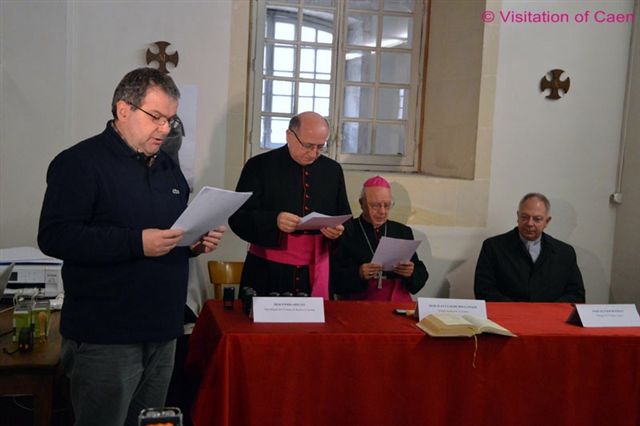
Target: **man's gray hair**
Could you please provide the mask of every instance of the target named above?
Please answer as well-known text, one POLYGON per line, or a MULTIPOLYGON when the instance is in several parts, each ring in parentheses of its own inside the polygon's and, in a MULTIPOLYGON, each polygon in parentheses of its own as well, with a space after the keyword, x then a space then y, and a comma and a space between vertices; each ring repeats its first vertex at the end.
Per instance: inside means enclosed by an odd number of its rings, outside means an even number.
POLYGON ((156 69, 144 67, 131 71, 124 76, 114 91, 112 102, 112 113, 114 118, 117 118, 116 106, 118 101, 123 101, 131 105, 139 107, 146 94, 149 87, 153 86, 157 87, 174 100, 179 100, 180 96, 180 92, 172 78, 156 69))
POLYGON ((550 212, 550 203, 547 197, 544 195, 540 193, 533 192, 525 195, 520 201, 518 207, 519 211, 521 209, 523 204, 527 201, 532 198, 535 198, 541 201, 542 201, 545 206, 546 212, 548 215, 550 212))

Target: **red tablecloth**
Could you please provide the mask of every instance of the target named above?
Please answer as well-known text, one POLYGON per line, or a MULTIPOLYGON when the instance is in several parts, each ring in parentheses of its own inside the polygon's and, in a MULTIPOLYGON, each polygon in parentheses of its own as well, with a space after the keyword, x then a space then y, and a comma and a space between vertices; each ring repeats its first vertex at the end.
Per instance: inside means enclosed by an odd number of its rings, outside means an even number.
POLYGON ((488 317, 520 336, 515 338, 484 334, 478 337, 478 346, 473 367, 475 343, 473 338, 431 338, 417 328, 413 318, 392 315, 392 308, 412 305, 387 302, 325 302, 325 324, 256 324, 243 315, 237 302, 234 311, 224 311, 220 301, 209 301, 202 311, 190 340, 188 365, 202 380, 193 411, 195 425, 410 425, 640 425, 640 328, 583 328, 564 323, 572 308, 565 304, 487 303, 488 317))

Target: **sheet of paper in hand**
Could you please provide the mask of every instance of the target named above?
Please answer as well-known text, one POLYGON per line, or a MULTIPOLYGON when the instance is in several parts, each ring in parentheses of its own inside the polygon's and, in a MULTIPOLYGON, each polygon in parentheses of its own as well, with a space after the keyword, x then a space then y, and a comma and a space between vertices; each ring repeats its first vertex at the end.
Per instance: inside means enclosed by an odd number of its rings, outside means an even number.
POLYGON ((370 263, 381 264, 384 271, 392 271, 396 265, 401 262, 410 260, 422 240, 410 240, 400 239, 383 236, 380 241, 370 263))
POLYGON ((328 227, 332 228, 342 224, 347 220, 352 217, 352 215, 348 215, 330 216, 322 214, 316 212, 312 212, 304 216, 301 221, 296 228, 296 230, 320 230, 321 228, 328 227))
POLYGON ((188 206, 172 226, 171 229, 181 229, 185 232, 178 246, 189 246, 195 243, 205 234, 209 231, 217 227, 226 223, 228 219, 252 194, 251 192, 237 192, 206 186, 201 189, 188 206))

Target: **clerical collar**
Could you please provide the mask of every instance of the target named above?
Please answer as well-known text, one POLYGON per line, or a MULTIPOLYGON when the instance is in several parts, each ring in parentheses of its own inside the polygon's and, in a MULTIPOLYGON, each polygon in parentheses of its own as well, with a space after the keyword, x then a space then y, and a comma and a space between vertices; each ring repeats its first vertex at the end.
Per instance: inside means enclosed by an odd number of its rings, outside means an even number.
POLYGON ((523 237, 522 236, 519 232, 518 235, 522 243, 527 247, 534 245, 540 245, 542 234, 539 238, 535 240, 528 240, 523 237))
POLYGON ((148 167, 152 167, 156 160, 158 154, 154 154, 150 156, 145 154, 135 147, 128 143, 128 142, 119 130, 115 123, 115 119, 111 121, 111 126, 116 133, 125 144, 132 152, 136 157, 138 159, 145 162, 148 167))

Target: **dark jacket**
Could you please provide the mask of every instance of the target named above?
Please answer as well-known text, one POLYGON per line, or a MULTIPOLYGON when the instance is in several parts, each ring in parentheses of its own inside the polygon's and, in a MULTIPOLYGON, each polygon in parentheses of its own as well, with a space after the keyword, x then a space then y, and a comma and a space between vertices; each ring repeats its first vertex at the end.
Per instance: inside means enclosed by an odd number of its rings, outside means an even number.
POLYGON ((65 294, 61 320, 61 333, 66 338, 89 343, 137 343, 166 341, 183 334, 183 319, 187 288, 189 247, 177 247, 162 257, 144 257, 141 231, 146 228, 169 229, 187 205, 189 190, 186 180, 177 165, 164 152, 159 152, 154 164, 149 168, 143 157, 127 146, 108 123, 104 132, 77 144, 59 154, 51 163, 47 175, 47 186, 40 219, 38 242, 43 253, 64 260, 62 271, 65 294))
POLYGON ((476 267, 474 289, 476 298, 491 301, 556 302, 572 302, 583 303, 585 299, 585 291, 580 271, 577 264, 575 250, 571 246, 543 233, 541 239, 541 253, 534 264, 519 236, 517 228, 511 231, 485 240, 480 253, 476 267))
MULTIPOLYGON (((362 264, 371 262, 378 243, 373 226, 361 218, 349 220, 345 225, 345 232, 338 240, 337 250, 332 254, 331 275, 331 287, 333 292, 337 294, 346 294, 362 292, 367 289, 368 280, 364 280, 360 277, 359 270, 362 264), (363 228, 367 234, 366 238, 363 232, 363 228)), ((406 290, 412 294, 415 294, 424 287, 429 275, 425 265, 418 257, 415 252, 410 260, 414 263, 414 272, 408 279, 388 271, 384 274, 391 279, 400 278, 406 290)), ((411 240, 415 237, 410 227, 395 221, 387 220, 386 225, 387 237, 411 240)))

